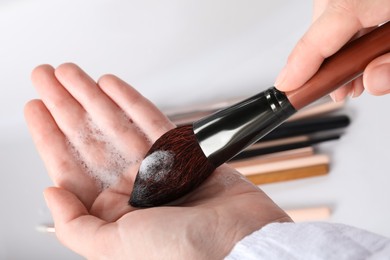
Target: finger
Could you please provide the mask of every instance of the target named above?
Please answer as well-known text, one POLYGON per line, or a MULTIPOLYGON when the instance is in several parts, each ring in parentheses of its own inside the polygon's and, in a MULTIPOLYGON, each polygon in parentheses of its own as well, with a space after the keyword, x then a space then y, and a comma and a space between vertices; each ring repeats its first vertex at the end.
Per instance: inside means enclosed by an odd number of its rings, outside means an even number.
POLYGON ((284 74, 279 76, 275 84, 281 91, 289 91, 297 88, 304 84, 318 69, 325 58, 328 57, 334 53, 350 39, 361 27, 359 21, 354 17, 349 14, 345 14, 344 11, 331 9, 327 7, 323 14, 311 25, 309 29, 299 41, 293 50, 288 59, 284 74))
POLYGON ((339 102, 345 99, 351 92, 353 88, 352 82, 349 82, 349 83, 341 87, 335 91, 330 94, 331 98, 336 102, 339 102))
POLYGON ((174 128, 174 124, 170 122, 166 116, 155 106, 150 101, 144 97, 128 84, 115 76, 111 75, 105 75, 99 79, 98 83, 102 90, 113 100, 129 115, 130 115, 136 125, 146 134, 149 139, 153 142, 170 129, 174 128))
POLYGON ((31 77, 33 84, 37 90, 42 100, 52 115, 58 126, 65 135, 70 138, 78 135, 80 127, 84 126, 85 118, 85 110, 80 105, 63 87, 56 78, 54 74, 54 69, 49 65, 42 65, 35 68, 32 73, 31 77))
MULTIPOLYGON (((110 158, 107 159, 105 151, 106 143, 102 140, 100 140, 90 133, 94 131, 88 125, 88 118, 85 110, 63 86, 56 78, 54 68, 48 65, 41 65, 34 69, 32 73, 32 80, 36 88, 58 127, 64 134, 70 144, 67 152, 73 155, 72 161, 76 161, 80 166, 77 177, 76 174, 70 175, 63 175, 64 181, 68 182, 68 188, 72 190, 69 186, 73 184, 80 185, 77 181, 79 176, 83 174, 94 180, 96 186, 100 186, 101 188, 105 188, 115 182, 118 178, 122 169, 126 163, 121 163, 113 172, 110 158)), ((86 201, 89 207, 90 200, 86 201)), ((61 157, 60 153, 55 155, 61 157)), ((95 193, 90 194, 95 196, 95 193)))
POLYGON ((115 223, 108 223, 98 218, 88 214, 88 211, 77 197, 70 192, 64 189, 51 187, 45 190, 44 193, 45 198, 54 220, 57 238, 64 244, 72 250, 89 259, 101 258, 106 254, 112 254, 119 237, 115 223))
POLYGON ((382 95, 390 93, 390 53, 381 56, 371 62, 366 68, 363 75, 363 83, 366 88, 368 92, 374 95, 382 95))
POLYGON ((329 3, 329 0, 314 0, 313 3, 312 21, 314 22, 316 20, 322 15, 329 3))
POLYGON ((125 155, 133 155, 138 158, 131 158, 135 161, 139 160, 141 156, 135 156, 145 153, 149 146, 144 137, 127 116, 123 112, 97 85, 92 78, 91 78, 75 64, 68 63, 60 66, 55 70, 55 75, 59 81, 85 109, 92 121, 98 128, 95 132, 99 132, 108 138, 108 142, 113 144, 114 147, 118 147, 125 155))
POLYGON ((363 77, 359 77, 354 80, 341 87, 335 91, 330 94, 331 98, 336 102, 339 102, 343 100, 347 97, 349 96, 353 98, 360 96, 363 93, 364 89, 362 78, 363 77))
POLYGON ((385 1, 377 0, 378 3, 372 4, 367 1, 331 1, 324 11, 315 21, 304 35, 298 42, 289 57, 286 66, 282 71, 275 82, 275 86, 282 91, 289 91, 297 88, 304 84, 319 68, 324 59, 332 55, 351 39, 353 35, 363 28, 377 25, 388 19, 388 14, 380 8, 380 3, 385 4, 385 1))
POLYGON ((88 209, 91 205, 98 192, 97 187, 88 175, 85 175, 81 166, 75 159, 70 150, 69 143, 64 135, 56 124, 50 113, 41 100, 33 100, 26 104, 25 109, 25 115, 28 126, 35 144, 40 155, 45 164, 47 170, 50 177, 56 185, 69 190, 77 195, 88 209))
POLYGON ((363 78, 364 77, 360 76, 352 82, 352 89, 350 95, 352 98, 359 97, 364 91, 363 78))

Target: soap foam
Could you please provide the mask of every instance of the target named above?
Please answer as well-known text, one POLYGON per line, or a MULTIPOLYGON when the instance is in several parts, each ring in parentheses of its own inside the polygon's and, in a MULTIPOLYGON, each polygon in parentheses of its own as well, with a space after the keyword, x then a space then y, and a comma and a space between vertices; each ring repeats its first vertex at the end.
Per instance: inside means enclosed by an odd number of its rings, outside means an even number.
POLYGON ((85 172, 91 176, 102 189, 105 189, 110 187, 116 183, 124 173, 129 166, 136 163, 139 159, 137 158, 128 158, 123 155, 103 133, 92 121, 89 117, 87 123, 79 132, 77 137, 71 140, 68 140, 69 146, 75 158, 85 170, 85 172))
POLYGON ((141 179, 148 180, 159 181, 163 179, 171 170, 174 163, 174 154, 170 151, 163 151, 159 150, 152 153, 143 160, 140 167, 138 175, 141 179))

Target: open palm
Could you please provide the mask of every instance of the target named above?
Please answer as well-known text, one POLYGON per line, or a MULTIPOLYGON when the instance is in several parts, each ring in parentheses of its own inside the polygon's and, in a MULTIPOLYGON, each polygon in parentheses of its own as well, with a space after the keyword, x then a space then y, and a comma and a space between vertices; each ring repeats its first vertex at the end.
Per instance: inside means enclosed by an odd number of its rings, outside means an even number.
POLYGON ((32 100, 26 105, 25 113, 29 128, 39 152, 56 187, 48 188, 45 192, 45 197, 54 218, 57 236, 66 246, 85 257, 92 259, 216 259, 223 258, 240 239, 270 222, 292 220, 260 190, 243 178, 241 174, 225 165, 218 168, 207 181, 194 191, 171 205, 145 209, 133 208, 127 204, 139 164, 153 142, 164 133, 175 126, 150 102, 129 85, 113 75, 105 75, 96 82, 74 64, 64 64, 55 69, 48 65, 40 65, 32 72, 32 80, 42 100, 32 100))

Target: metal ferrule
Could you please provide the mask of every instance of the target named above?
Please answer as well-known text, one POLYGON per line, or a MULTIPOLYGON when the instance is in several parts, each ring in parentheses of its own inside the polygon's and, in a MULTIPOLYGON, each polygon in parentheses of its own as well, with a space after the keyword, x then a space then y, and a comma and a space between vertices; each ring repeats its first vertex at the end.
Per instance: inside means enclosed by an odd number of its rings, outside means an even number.
POLYGON ((193 124, 194 133, 204 153, 212 164, 217 167, 230 159, 247 147, 260 139, 279 125, 296 112, 283 92, 278 91, 276 88, 272 87, 263 92, 213 114, 198 121, 193 124))

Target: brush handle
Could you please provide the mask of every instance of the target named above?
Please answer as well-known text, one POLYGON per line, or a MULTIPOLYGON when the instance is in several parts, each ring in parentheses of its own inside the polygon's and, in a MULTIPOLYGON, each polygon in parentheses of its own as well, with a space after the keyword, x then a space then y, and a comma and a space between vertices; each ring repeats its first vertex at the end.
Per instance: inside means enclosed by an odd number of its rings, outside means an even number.
POLYGON ((321 137, 315 137, 305 141, 296 142, 285 144, 280 145, 261 148, 257 149, 249 150, 245 150, 238 154, 230 160, 232 161, 236 160, 240 160, 249 158, 262 155, 285 151, 302 148, 311 146, 319 143, 336 140, 340 138, 340 135, 336 134, 333 135, 321 137))
POLYGON ((193 130, 201 149, 210 162, 216 167, 227 161, 244 149, 266 135, 292 115, 298 110, 328 94, 337 88, 360 75, 369 62, 381 55, 390 51, 390 23, 387 23, 343 47, 340 51, 325 60, 316 74, 299 89, 285 93, 279 91, 273 87, 230 107, 226 108, 193 123, 193 130))
POLYGON ((304 119, 288 122, 290 121, 285 122, 268 134, 261 139, 260 142, 295 136, 304 135, 320 132, 343 128, 348 126, 350 123, 350 118, 346 115, 337 115, 333 116, 329 116, 316 118, 304 119))
POLYGON ((390 51, 390 22, 387 22, 369 33, 347 44, 340 50, 332 56, 324 60, 321 66, 314 76, 307 81, 303 86, 295 90, 285 93, 288 99, 294 108, 298 110, 326 95, 359 76, 362 74, 366 66, 374 59, 390 51))

